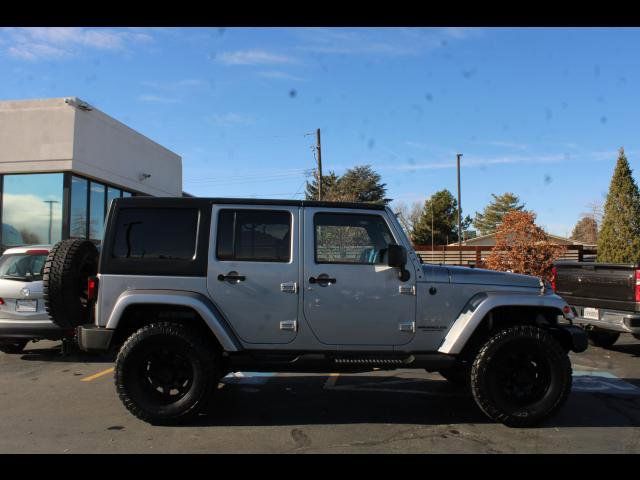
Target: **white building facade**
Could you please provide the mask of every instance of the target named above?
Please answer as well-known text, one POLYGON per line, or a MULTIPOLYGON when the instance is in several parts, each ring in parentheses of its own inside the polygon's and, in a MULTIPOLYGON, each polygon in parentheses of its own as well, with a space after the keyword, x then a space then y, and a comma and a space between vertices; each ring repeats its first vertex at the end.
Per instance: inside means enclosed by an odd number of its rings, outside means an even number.
POLYGON ((0 214, 2 226, 0 237, 2 249, 15 245, 54 243, 65 238, 86 238, 98 241, 102 238, 105 218, 109 203, 114 198, 136 195, 157 196, 182 196, 182 162, 181 157, 84 102, 74 97, 38 100, 0 101, 0 214))

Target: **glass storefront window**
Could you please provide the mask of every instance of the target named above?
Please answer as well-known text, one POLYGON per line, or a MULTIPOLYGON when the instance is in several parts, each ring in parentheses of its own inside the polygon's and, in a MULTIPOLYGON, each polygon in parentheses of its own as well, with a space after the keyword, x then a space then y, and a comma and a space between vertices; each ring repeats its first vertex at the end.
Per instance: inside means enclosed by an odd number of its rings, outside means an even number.
POLYGON ((133 195, 131 194, 133 193, 124 191, 123 194, 123 198, 131 197, 133 195))
POLYGON ((87 234, 87 198, 88 180, 74 176, 72 176, 71 191, 70 220, 70 238, 86 238, 87 234))
POLYGON ((105 186, 94 182, 90 182, 90 234, 89 238, 93 240, 101 240, 103 231, 105 212, 105 186))
POLYGON ((62 225, 63 173, 53 173, 51 174, 26 174, 4 175, 3 181, 2 228, 2 245, 11 246, 25 244, 35 244, 56 243, 61 239, 62 225))
POLYGON ((121 190, 118 189, 113 187, 108 187, 107 192, 107 211, 108 211, 111 201, 115 198, 120 198, 121 194, 121 190))

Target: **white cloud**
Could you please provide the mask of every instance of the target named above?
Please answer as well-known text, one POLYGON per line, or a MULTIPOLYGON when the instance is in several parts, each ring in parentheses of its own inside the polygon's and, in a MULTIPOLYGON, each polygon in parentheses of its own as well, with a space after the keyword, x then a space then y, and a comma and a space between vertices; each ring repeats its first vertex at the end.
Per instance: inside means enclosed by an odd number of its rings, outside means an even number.
MULTIPOLYGON (((20 231, 25 231, 38 236, 38 242, 46 243, 48 240, 49 226, 49 205, 45 203, 42 198, 29 194, 15 194, 5 193, 3 197, 3 223, 9 225, 20 231)), ((51 212, 52 226, 52 239, 59 238, 60 232, 62 214, 61 203, 53 204, 51 212)))
POLYGON ((216 56, 216 59, 221 62, 228 65, 257 65, 280 64, 285 64, 296 63, 295 59, 289 56, 270 52, 258 49, 254 49, 250 50, 245 50, 230 52, 225 52, 216 56))
POLYGON ((276 79, 286 80, 293 81, 304 81, 305 79, 290 74, 285 72, 279 71, 264 71, 258 73, 258 75, 265 78, 276 79))
POLYGON ((102 28, 56 27, 32 27, 30 28, 5 28, 0 30, 5 37, 4 41, 6 53, 15 58, 34 61, 39 59, 54 60, 65 58, 76 55, 84 49, 92 49, 112 51, 123 51, 131 44, 148 43, 153 40, 151 35, 137 31, 121 30, 102 28))
POLYGON ((138 100, 143 102, 150 103, 154 103, 169 104, 178 103, 179 100, 172 98, 149 94, 144 94, 137 97, 138 100))
POLYGON ((225 127, 229 126, 244 125, 249 125, 255 123, 255 120, 253 116, 239 113, 231 112, 221 114, 214 114, 207 117, 207 120, 217 126, 225 127))

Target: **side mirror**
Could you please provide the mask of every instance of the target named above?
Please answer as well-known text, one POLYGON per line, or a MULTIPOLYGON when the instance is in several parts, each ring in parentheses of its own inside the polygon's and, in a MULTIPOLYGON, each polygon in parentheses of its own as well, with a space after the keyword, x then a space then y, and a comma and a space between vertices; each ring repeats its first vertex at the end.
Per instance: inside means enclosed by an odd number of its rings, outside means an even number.
POLYGON ((400 245, 390 244, 387 248, 387 262, 388 266, 392 267, 399 268, 398 277, 402 282, 409 280, 410 276, 410 272, 404 268, 407 262, 407 252, 405 247, 400 245))
POLYGON ((392 267, 401 268, 406 265, 407 259, 407 253, 405 247, 400 245, 390 244, 387 248, 387 262, 388 266, 392 267))

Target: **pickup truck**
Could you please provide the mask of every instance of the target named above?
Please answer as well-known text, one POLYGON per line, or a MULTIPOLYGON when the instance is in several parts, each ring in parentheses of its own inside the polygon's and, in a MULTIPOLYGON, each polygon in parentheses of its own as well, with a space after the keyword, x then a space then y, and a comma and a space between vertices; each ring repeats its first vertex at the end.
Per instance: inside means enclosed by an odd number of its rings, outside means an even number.
POLYGON ((121 401, 132 414, 151 424, 171 424, 185 421, 213 403, 219 380, 229 373, 243 371, 293 372, 358 372, 379 369, 427 369, 468 390, 487 417, 511 426, 534 425, 554 414, 565 402, 571 390, 572 372, 568 351, 583 352, 589 344, 583 329, 572 325, 573 313, 567 302, 552 292, 550 284, 536 277, 478 269, 422 264, 393 212, 387 206, 357 203, 219 198, 121 198, 111 202, 99 259, 92 242, 76 239, 62 241, 53 248, 44 267, 44 286, 47 309, 54 321, 65 326, 76 323, 80 347, 87 351, 117 350, 114 380, 121 401))
POLYGON ((553 275, 553 287, 555 292, 563 298, 575 309, 577 316, 575 322, 586 328, 591 344, 605 348, 609 348, 617 341, 621 333, 630 333, 640 340, 640 264, 617 264, 565 261, 559 261, 554 264, 553 275))

